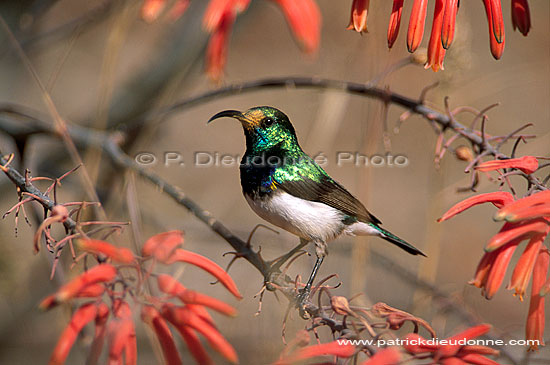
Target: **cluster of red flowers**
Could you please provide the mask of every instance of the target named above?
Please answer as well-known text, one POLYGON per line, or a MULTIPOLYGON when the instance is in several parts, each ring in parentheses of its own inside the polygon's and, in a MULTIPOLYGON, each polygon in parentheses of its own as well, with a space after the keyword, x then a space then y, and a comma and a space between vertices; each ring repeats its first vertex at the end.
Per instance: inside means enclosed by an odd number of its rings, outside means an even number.
MULTIPOLYGON (((485 356, 499 356, 499 351, 482 345, 469 345, 470 341, 489 332, 492 327, 484 323, 465 330, 444 340, 426 339, 416 333, 407 334, 403 339, 399 340, 403 345, 404 352, 400 351, 398 347, 389 347, 381 349, 368 359, 362 362, 361 365, 398 365, 411 356, 415 359, 432 359, 435 364, 473 364, 498 365, 499 363, 485 356)), ((347 340, 338 340, 331 342, 307 346, 311 340, 308 332, 304 330, 298 332, 294 339, 288 344, 275 365, 288 365, 323 356, 332 356, 338 358, 348 358, 358 353, 358 348, 352 345, 353 341, 347 340)))
MULTIPOLYGON (((208 76, 217 82, 222 78, 226 59, 228 40, 237 15, 247 9, 251 0, 211 0, 204 16, 204 28, 211 34, 206 57, 206 69, 208 76)), ((321 19, 321 15, 315 0, 273 0, 282 10, 296 38, 305 52, 315 52, 319 46, 321 19)), ((424 68, 431 68, 435 71, 442 69, 446 51, 451 45, 454 38, 456 18, 460 4, 460 0, 435 0, 434 15, 428 49, 428 59, 424 68)), ((491 52, 495 59, 500 59, 505 46, 505 34, 500 0, 483 0, 488 20, 491 52)), ((414 0, 409 22, 407 37, 407 47, 409 52, 415 52, 421 43, 424 32, 428 0, 414 0)), ((518 29, 525 37, 528 33, 531 26, 529 7, 527 0, 512 0, 512 20, 514 29, 518 29)), ((369 11, 370 0, 353 0, 349 28, 360 33, 367 31, 367 18, 369 11)), ((390 18, 387 36, 389 49, 395 42, 399 32, 404 0, 394 0, 390 18)), ((154 22, 165 8, 166 0, 144 0, 142 8, 142 18, 148 22, 154 22)), ((179 18, 188 7, 190 0, 177 0, 169 11, 168 16, 172 21, 179 18)))
MULTIPOLYGON (((459 0, 435 0, 434 15, 428 49, 428 58, 425 68, 432 68, 435 72, 443 68, 443 62, 446 51, 451 45, 455 32, 455 24, 460 2, 459 0)), ((500 59, 504 48, 505 36, 501 4, 500 0, 483 0, 488 20, 491 53, 495 59, 500 59)), ((414 0, 409 22, 407 41, 408 51, 412 53, 417 49, 421 42, 423 37, 428 4, 428 0, 414 0)), ((529 8, 527 0, 512 0, 512 19, 514 29, 518 29, 525 37, 528 33, 531 26, 529 8)), ((359 32, 367 31, 367 18, 370 0, 353 0, 349 29, 353 29, 359 32)), ((399 30, 404 0, 394 0, 387 36, 388 40, 388 48, 392 47, 397 38, 399 30)))
MULTIPOLYGON (((508 288, 514 290, 516 294, 522 301, 529 282, 532 278, 531 296, 526 328, 526 339, 531 340, 536 340, 540 345, 544 345, 543 338, 545 319, 544 309, 545 301, 545 296, 550 290, 550 281, 546 281, 550 263, 549 250, 543 243, 550 231, 550 190, 534 191, 531 195, 517 200, 509 192, 496 192, 477 195, 460 202, 447 211, 438 221, 444 221, 469 208, 476 205, 489 202, 499 208, 493 218, 497 221, 506 221, 501 229, 488 243, 485 248, 485 253, 478 265, 474 279, 470 283, 482 289, 486 298, 490 300, 500 287, 513 254, 523 240, 529 240, 515 267, 508 288)), ((537 170, 538 163, 535 157, 527 156, 522 158, 490 161, 480 164, 476 169, 486 171, 508 168, 514 168, 529 174, 537 170)), ((530 346, 530 350, 536 350, 539 346, 535 344, 530 346)))
MULTIPOLYGON (((209 4, 203 19, 203 24, 206 31, 211 34, 206 55, 206 71, 211 80, 218 81, 222 78, 227 56, 227 48, 231 31, 237 15, 247 9, 251 0, 210 0, 209 4)), ((299 44, 305 52, 310 53, 314 52, 318 49, 320 38, 321 17, 319 8, 314 0, 273 0, 282 10, 295 37, 299 44)), ((164 9, 166 0, 145 0, 142 9, 142 18, 149 22, 156 19, 164 9)), ((181 16, 187 7, 190 0, 178 0, 169 13, 171 20, 181 16)))
POLYGON ((42 301, 40 308, 48 309, 75 299, 84 298, 89 300, 78 306, 60 337, 50 359, 50 364, 63 364, 78 335, 87 324, 95 322, 95 333, 88 360, 91 365, 98 362, 105 340, 109 343, 108 355, 110 363, 135 364, 137 360, 136 329, 132 314, 140 308, 142 321, 156 334, 166 364, 178 364, 182 363, 168 323, 180 334, 196 361, 201 364, 211 364, 212 361, 197 335, 203 336, 212 348, 233 364, 238 361, 236 352, 217 329, 207 308, 229 316, 235 316, 235 308, 219 300, 186 288, 175 278, 166 274, 156 274, 152 271, 158 263, 169 265, 179 262, 189 263, 210 273, 236 297, 240 299, 241 295, 231 277, 219 266, 207 258, 181 248, 183 241, 183 232, 171 231, 156 235, 147 240, 142 249, 142 258, 135 257, 131 251, 125 248, 118 248, 104 241, 87 239, 79 241, 78 248, 97 257, 101 263, 81 274, 42 301), (156 277, 159 294, 155 295, 148 292, 153 289, 147 284, 151 277, 156 277), (121 264, 115 267, 114 262, 121 264))

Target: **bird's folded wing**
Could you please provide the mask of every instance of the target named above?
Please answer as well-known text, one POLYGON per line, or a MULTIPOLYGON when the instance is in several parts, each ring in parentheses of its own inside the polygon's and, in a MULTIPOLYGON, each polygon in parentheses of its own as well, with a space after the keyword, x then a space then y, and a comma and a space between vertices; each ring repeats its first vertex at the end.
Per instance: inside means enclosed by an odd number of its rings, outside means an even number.
POLYGON ((380 220, 367 211, 363 204, 351 194, 342 186, 331 178, 325 173, 316 181, 306 177, 294 180, 279 181, 275 180, 276 187, 294 196, 305 200, 323 203, 341 211, 351 217, 356 217, 359 221, 368 223, 381 224, 380 220))

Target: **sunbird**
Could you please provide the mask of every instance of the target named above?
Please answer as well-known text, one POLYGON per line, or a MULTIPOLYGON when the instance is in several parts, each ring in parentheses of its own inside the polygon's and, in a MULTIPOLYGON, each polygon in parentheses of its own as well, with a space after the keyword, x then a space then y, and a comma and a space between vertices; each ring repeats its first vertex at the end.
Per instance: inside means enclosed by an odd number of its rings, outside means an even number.
POLYGON ((299 237, 301 242, 297 248, 303 247, 310 243, 314 244, 317 258, 314 268, 304 288, 300 291, 299 299, 301 306, 308 297, 316 275, 327 253, 327 243, 342 235, 370 235, 380 237, 414 255, 425 255, 412 245, 381 227, 381 221, 369 212, 362 203, 331 177, 309 156, 303 151, 298 142, 295 130, 288 117, 281 111, 273 107, 261 106, 244 111, 226 110, 215 114, 208 122, 224 117, 234 118, 240 121, 246 138, 246 151, 240 163, 240 177, 243 195, 253 211, 263 219, 299 237))

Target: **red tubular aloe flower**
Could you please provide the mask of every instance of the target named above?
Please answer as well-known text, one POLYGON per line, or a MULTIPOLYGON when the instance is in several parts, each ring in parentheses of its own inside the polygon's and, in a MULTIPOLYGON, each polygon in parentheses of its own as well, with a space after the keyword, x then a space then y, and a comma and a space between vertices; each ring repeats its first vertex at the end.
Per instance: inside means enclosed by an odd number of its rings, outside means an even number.
POLYGON ((119 363, 122 359, 122 354, 124 353, 126 359, 125 364, 135 364, 137 361, 137 351, 135 327, 132 318, 132 313, 130 307, 124 300, 116 299, 113 304, 115 320, 110 322, 108 331, 110 334, 110 338, 109 359, 110 363, 119 363))
POLYGON ((549 216, 546 214, 550 200, 550 190, 544 190, 533 194, 527 197, 520 199, 513 203, 503 207, 495 214, 494 219, 498 221, 503 220, 514 222, 519 220, 536 218, 542 216, 549 216))
POLYGON ((539 218, 540 219, 522 221, 519 223, 505 223, 500 232, 491 239, 484 249, 487 251, 492 251, 515 239, 528 239, 534 235, 547 234, 550 227, 547 220, 543 219, 539 218))
POLYGON ((492 268, 496 258, 502 248, 492 252, 485 252, 476 269, 476 271, 473 279, 468 282, 468 284, 473 285, 479 288, 485 288, 489 274, 492 268))
POLYGON ((490 46, 493 57, 498 60, 502 55, 504 49, 505 39, 504 27, 503 20, 502 11, 501 7, 500 0, 483 0, 488 20, 489 28, 490 46))
POLYGON ((424 31, 425 21, 427 9, 428 0, 414 0, 409 22, 409 25, 407 39, 407 43, 408 51, 411 53, 415 51, 421 43, 424 31))
POLYGON ((204 27, 207 31, 211 33, 215 31, 220 28, 226 16, 226 13, 230 13, 235 17, 239 13, 243 12, 248 6, 251 0, 211 0, 207 8, 203 19, 203 23, 204 27))
POLYGON ((189 327, 182 326, 178 327, 178 331, 184 340, 192 355, 198 364, 205 365, 214 364, 201 342, 197 334, 194 330, 189 327))
POLYGON ((97 305, 97 313, 95 319, 95 329, 94 338, 91 346, 89 355, 86 363, 91 365, 93 364, 97 364, 102 350, 106 333, 106 324, 108 320, 109 316, 109 309, 107 305, 103 302, 97 305))
POLYGON ((171 264, 175 262, 185 262, 198 267, 206 271, 218 279, 222 285, 224 285, 233 295, 239 299, 242 299, 242 295, 240 294, 234 281, 224 269, 209 259, 193 252, 181 249, 177 249, 170 258, 166 264, 171 264))
MULTIPOLYGON (((490 253, 486 253, 486 255, 490 255, 488 266, 485 276, 480 283, 474 280, 475 281, 470 283, 482 289, 482 295, 484 295, 486 299, 491 299, 498 290, 503 282, 506 271, 513 255, 517 247, 521 241, 519 240, 515 240, 497 250, 490 253)), ((485 256, 483 257, 480 263, 480 267, 484 260, 485 256)))
POLYGON ((146 305, 142 307, 141 316, 142 321, 148 325, 152 329, 156 336, 163 352, 164 362, 168 365, 175 365, 182 364, 182 362, 172 335, 168 326, 157 310, 152 306, 146 305))
POLYGON ((445 0, 446 3, 441 31, 441 42, 444 49, 448 49, 453 41, 455 30, 455 26, 457 13, 459 4, 459 0, 445 0))
POLYGON ((118 248, 107 242, 99 240, 91 239, 78 240, 77 245, 81 250, 95 254, 100 254, 108 257, 115 261, 122 263, 130 263, 134 261, 134 256, 131 250, 122 247, 118 248))
MULTIPOLYGON (((101 284, 92 284, 82 288, 82 289, 74 294, 71 298, 97 298, 101 296, 105 291, 105 287, 101 284)), ((54 307, 59 304, 57 297, 57 293, 50 295, 41 301, 40 305, 39 303, 39 308, 43 310, 48 310, 54 307)))
POLYGON ((491 328, 491 326, 487 324, 482 324, 469 328, 459 333, 448 338, 449 344, 440 346, 440 347, 437 351, 437 355, 443 357, 449 357, 456 356, 461 349, 464 345, 459 344, 455 344, 462 340, 462 341, 466 341, 483 335, 487 333, 491 328))
POLYGON ((184 241, 183 234, 185 234, 181 231, 175 230, 158 234, 151 237, 146 241, 142 248, 142 255, 145 257, 153 256, 153 257, 162 262, 167 261, 172 254, 177 248, 181 247, 184 241))
POLYGON ((186 307, 197 315, 202 319, 209 323, 211 326, 216 327, 214 321, 212 317, 206 309, 201 305, 191 304, 187 304, 186 307))
POLYGON ((354 30, 360 33, 364 32, 368 32, 367 27, 367 21, 368 13, 370 2, 370 0, 353 0, 350 18, 350 22, 347 28, 349 30, 354 30))
POLYGON ((59 338, 57 344, 52 353, 49 363, 50 365, 59 364, 64 364, 67 357, 79 333, 85 325, 95 319, 97 312, 97 306, 91 302, 83 305, 75 311, 69 323, 59 338))
POLYGON ((96 298, 102 296, 105 291, 105 286, 102 284, 93 284, 85 287, 75 295, 75 298, 96 298))
POLYGON ((544 346, 545 309, 545 296, 541 295, 541 289, 545 283, 550 263, 550 256, 547 248, 542 248, 538 254, 533 273, 533 279, 530 304, 527 320, 526 331, 526 339, 538 341, 538 344, 534 344, 530 345, 529 350, 538 350, 538 345, 544 346))
POLYGON ((511 0, 512 14, 512 21, 514 31, 516 28, 526 37, 531 27, 531 23, 529 7, 527 0, 511 0))
POLYGON ((221 334, 214 327, 197 315, 187 307, 177 307, 170 304, 166 304, 162 306, 161 315, 169 322, 184 336, 183 333, 189 332, 184 328, 188 327, 198 332, 206 338, 212 348, 219 353, 230 362, 234 363, 238 362, 237 354, 233 348, 221 334))
MULTIPOLYGON (((515 222, 539 218, 545 218, 547 221, 550 217, 550 201, 549 203, 536 205, 534 206, 516 210, 504 216, 504 219, 509 222, 515 222)), ((501 212, 499 211, 496 215, 495 220, 501 220, 501 212)))
POLYGON ((117 273, 116 269, 112 265, 106 264, 101 264, 94 267, 75 278, 60 288, 55 294, 55 302, 57 303, 66 301, 74 297, 88 286, 94 284, 102 282, 108 282, 114 279, 117 273))
POLYGON ((485 299, 491 299, 496 293, 502 284, 507 269, 513 255, 519 243, 519 240, 513 242, 502 248, 500 252, 496 253, 495 257, 487 276, 486 280, 482 289, 482 296, 484 293, 485 299))
POLYGON ((531 239, 519 259, 513 272, 508 289, 514 289, 515 291, 514 296, 518 295, 521 301, 523 301, 523 297, 528 284, 533 272, 537 258, 545 236, 539 235, 531 239))
POLYGON ((493 171, 498 169, 511 168, 516 168, 527 174, 531 174, 538 169, 538 161, 536 157, 530 156, 523 156, 525 157, 511 159, 499 160, 487 161, 475 167, 476 170, 484 172, 489 171, 493 171))
POLYGON ((306 53, 312 53, 316 52, 319 46, 321 26, 321 15, 319 7, 314 0, 302 0, 298 1, 294 0, 274 0, 281 8, 293 33, 299 44, 306 53))
POLYGON ((236 310, 229 305, 219 300, 203 294, 187 289, 174 278, 170 275, 162 274, 157 277, 158 287, 163 292, 178 297, 184 304, 195 304, 202 305, 217 311, 220 313, 230 316, 236 316, 236 310))
POLYGON ((353 356, 356 350, 352 344, 348 343, 344 344, 338 341, 308 346, 297 350, 274 363, 277 365, 282 365, 291 364, 313 358, 315 357, 328 355, 346 358, 353 356))
POLYGON ((395 349, 390 347, 377 352, 374 356, 362 363, 362 365, 396 365, 400 363, 401 358, 401 354, 395 349))
POLYGON ((495 192, 491 193, 488 193, 476 195, 466 199, 456 204, 447 211, 442 217, 437 220, 438 222, 442 222, 476 205, 489 202, 499 208, 506 206, 514 201, 513 197, 510 193, 506 192, 495 192))
POLYGON ((394 0, 391 14, 389 24, 387 37, 388 43, 388 48, 392 48, 392 47, 396 40, 399 32, 403 6, 403 0, 394 0))
POLYGON ((441 36, 442 32, 443 17, 445 12, 446 0, 436 0, 435 5, 434 16, 432 24, 432 29, 428 49, 428 59, 425 65, 425 69, 432 68, 436 73, 439 69, 443 69, 443 62, 446 51, 442 44, 441 36))
POLYGON ((213 33, 209 41, 206 53, 206 72, 212 81, 220 81, 223 76, 223 71, 226 63, 227 55, 227 46, 230 33, 236 16, 231 12, 225 12, 221 19, 221 21, 219 25, 213 33))
POLYGON ((475 346, 461 344, 471 339, 484 335, 490 330, 491 326, 486 324, 482 324, 466 330, 447 339, 445 345, 429 342, 425 339, 417 334, 408 334, 404 339, 405 343, 403 348, 411 354, 425 354, 433 359, 433 363, 442 364, 465 364, 498 365, 498 363, 483 356, 490 355, 498 355, 499 352, 488 347, 473 345, 475 346))

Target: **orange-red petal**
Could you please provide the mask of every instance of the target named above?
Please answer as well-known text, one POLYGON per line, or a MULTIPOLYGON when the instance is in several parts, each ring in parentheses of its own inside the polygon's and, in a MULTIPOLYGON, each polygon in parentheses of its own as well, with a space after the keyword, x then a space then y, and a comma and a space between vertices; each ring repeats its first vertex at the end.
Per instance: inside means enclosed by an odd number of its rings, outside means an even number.
POLYGON ((392 47, 396 40, 399 32, 402 13, 403 5, 403 0, 394 0, 388 28, 387 41, 388 39, 388 48, 392 48, 392 47))
POLYGON ((476 195, 466 199, 456 204, 452 207, 440 218, 436 221, 440 222, 444 221, 476 205, 489 202, 495 205, 496 207, 501 208, 513 202, 514 201, 513 197, 510 193, 506 192, 495 192, 491 193, 488 193, 476 195))
POLYGON ((234 17, 239 13, 243 11, 248 7, 250 0, 211 0, 205 12, 203 20, 203 25, 206 30, 211 33, 221 27, 223 20, 227 13, 231 14, 234 17))
POLYGON ((227 49, 229 38, 233 24, 235 20, 235 15, 231 12, 225 12, 219 25, 214 31, 211 36, 207 47, 206 56, 206 72, 212 81, 219 81, 222 79, 227 57, 227 49))
POLYGON ((529 6, 527 0, 511 0, 512 14, 512 20, 514 31, 516 28, 526 37, 531 27, 531 23, 529 6))
POLYGON ((502 13, 501 7, 500 0, 484 0, 484 4, 488 20, 489 30, 490 44, 491 52, 494 58, 498 60, 502 55, 504 49, 505 41, 505 37, 502 13))
POLYGON ((109 360, 112 363, 117 363, 121 361, 123 352, 126 358, 126 363, 135 364, 137 357, 136 335, 130 307, 127 302, 117 299, 113 302, 114 314, 115 320, 109 322, 109 326, 108 331, 110 335, 109 360))
POLYGON ((436 0, 435 3, 434 15, 428 49, 428 58, 424 69, 432 68, 433 71, 436 72, 443 68, 443 62, 446 51, 442 44, 441 36, 444 13, 445 12, 446 0, 436 0))
POLYGON ((518 261, 513 272, 508 289, 514 289, 515 291, 514 295, 519 295, 519 299, 523 301, 523 297, 528 284, 533 272, 534 267, 541 247, 544 240, 545 236, 541 235, 537 235, 530 240, 518 261))
POLYGON ((459 344, 461 341, 464 342, 469 340, 483 335, 490 331, 491 326, 487 324, 482 324, 469 328, 459 333, 448 338, 448 341, 452 344, 443 345, 438 349, 437 354, 443 357, 448 357, 455 356, 462 347, 463 345, 459 344))
POLYGON ((115 267, 109 264, 100 264, 81 274, 60 288, 55 294, 55 302, 62 302, 70 299, 74 297, 87 286, 97 283, 111 281, 117 276, 117 271, 115 267))
POLYGON ((83 305, 75 311, 68 325, 60 336, 55 348, 54 349, 50 358, 49 365, 59 364, 64 364, 67 357, 79 333, 85 325, 95 319, 97 312, 97 306, 93 303, 88 303, 83 305))
POLYGON ((491 299, 500 287, 504 278, 507 268, 516 249, 520 242, 520 240, 515 240, 497 250, 492 252, 496 255, 492 263, 484 285, 484 294, 487 299, 491 299))
POLYGON ((367 21, 368 13, 370 2, 370 0, 353 0, 349 24, 347 30, 354 30, 360 33, 367 32, 367 21))
POLYGON ((77 243, 78 248, 84 251, 98 255, 103 255, 115 261, 122 263, 130 263, 134 261, 134 256, 131 250, 123 247, 117 247, 107 242, 101 240, 89 239, 78 240, 77 243))
POLYGON ((209 259, 193 252, 181 249, 177 249, 168 262, 169 265, 175 262, 183 262, 191 264, 200 268, 206 271, 218 279, 222 285, 224 285, 233 295, 239 299, 242 299, 242 295, 240 294, 234 281, 224 269, 209 259))
POLYGON ((274 0, 281 8, 294 35, 303 50, 308 53, 313 53, 317 51, 320 42, 321 22, 321 13, 317 3, 313 0, 302 0, 298 1, 294 0, 274 0))
POLYGON ((450 46, 454 38, 456 18, 459 4, 459 0, 445 0, 446 2, 441 31, 441 42, 444 49, 448 49, 450 46))
POLYGON ((213 364, 213 362, 201 342, 195 330, 189 327, 184 326, 180 326, 178 329, 180 334, 184 340, 192 355, 198 364, 204 365, 213 364))
POLYGON ((97 364, 102 351, 106 333, 106 324, 109 318, 109 314, 110 312, 109 307, 104 303, 102 302, 97 305, 97 313, 95 319, 95 328, 94 337, 90 349, 89 355, 86 363, 90 365, 97 364))
POLYGON ((171 275, 161 274, 157 278, 158 288, 165 293, 178 297, 184 304, 198 304, 212 309, 229 316, 236 316, 236 310, 232 307, 224 302, 212 297, 187 289, 174 278, 171 275))
POLYGON ((174 251, 182 245, 184 241, 184 232, 177 230, 169 231, 158 234, 151 237, 146 241, 142 248, 142 255, 145 257, 153 256, 157 259, 162 262, 166 261, 174 251))
POLYGON ((184 307, 177 307, 173 305, 167 304, 163 306, 161 312, 162 316, 169 322, 173 324, 180 333, 186 332, 185 327, 189 327, 198 332, 206 338, 212 348, 221 354, 224 358, 233 363, 237 363, 238 361, 237 355, 234 349, 218 331, 217 329, 212 326, 188 308, 184 307))
POLYGON ((516 223, 512 223, 506 222, 498 233, 494 236, 491 239, 486 246, 485 250, 490 252, 500 247, 513 240, 517 239, 524 240, 536 235, 547 233, 550 227, 547 221, 544 219, 539 218, 539 219, 523 221, 516 223))
POLYGON ((529 210, 542 205, 550 204, 550 190, 544 190, 518 200, 510 204, 503 207, 495 214, 494 219, 497 220, 501 220, 514 221, 518 219, 514 216, 522 211, 521 215, 528 215, 524 210, 530 211, 529 210))
MULTIPOLYGON (((531 297, 526 327, 526 339, 538 341, 539 345, 544 346, 545 309, 545 297, 540 295, 540 292, 546 280, 550 263, 549 251, 545 248, 539 252, 535 265, 533 273, 533 280, 531 293, 531 297)), ((538 344, 530 345, 529 350, 538 350, 538 344)))
POLYGON ((538 169, 538 161, 536 157, 530 156, 525 156, 520 158, 497 160, 487 161, 475 167, 476 170, 484 172, 489 171, 493 171, 499 169, 510 168, 514 168, 518 169, 527 174, 530 174, 534 172, 538 169))
POLYGON ((485 288, 489 274, 496 258, 499 252, 497 251, 491 252, 485 252, 476 269, 476 271, 473 279, 469 281, 469 284, 475 286, 479 288, 485 288))
POLYGON ((408 51, 412 53, 417 49, 421 42, 423 37, 424 29, 425 25, 425 21, 427 10, 428 0, 414 0, 409 22, 408 32, 407 37, 407 43, 408 51))
POLYGON ((143 305, 141 313, 141 320, 145 323, 152 329, 156 336, 163 352, 164 360, 167 365, 175 365, 182 364, 182 362, 173 337, 165 321, 161 316, 157 309, 149 305, 143 305))

